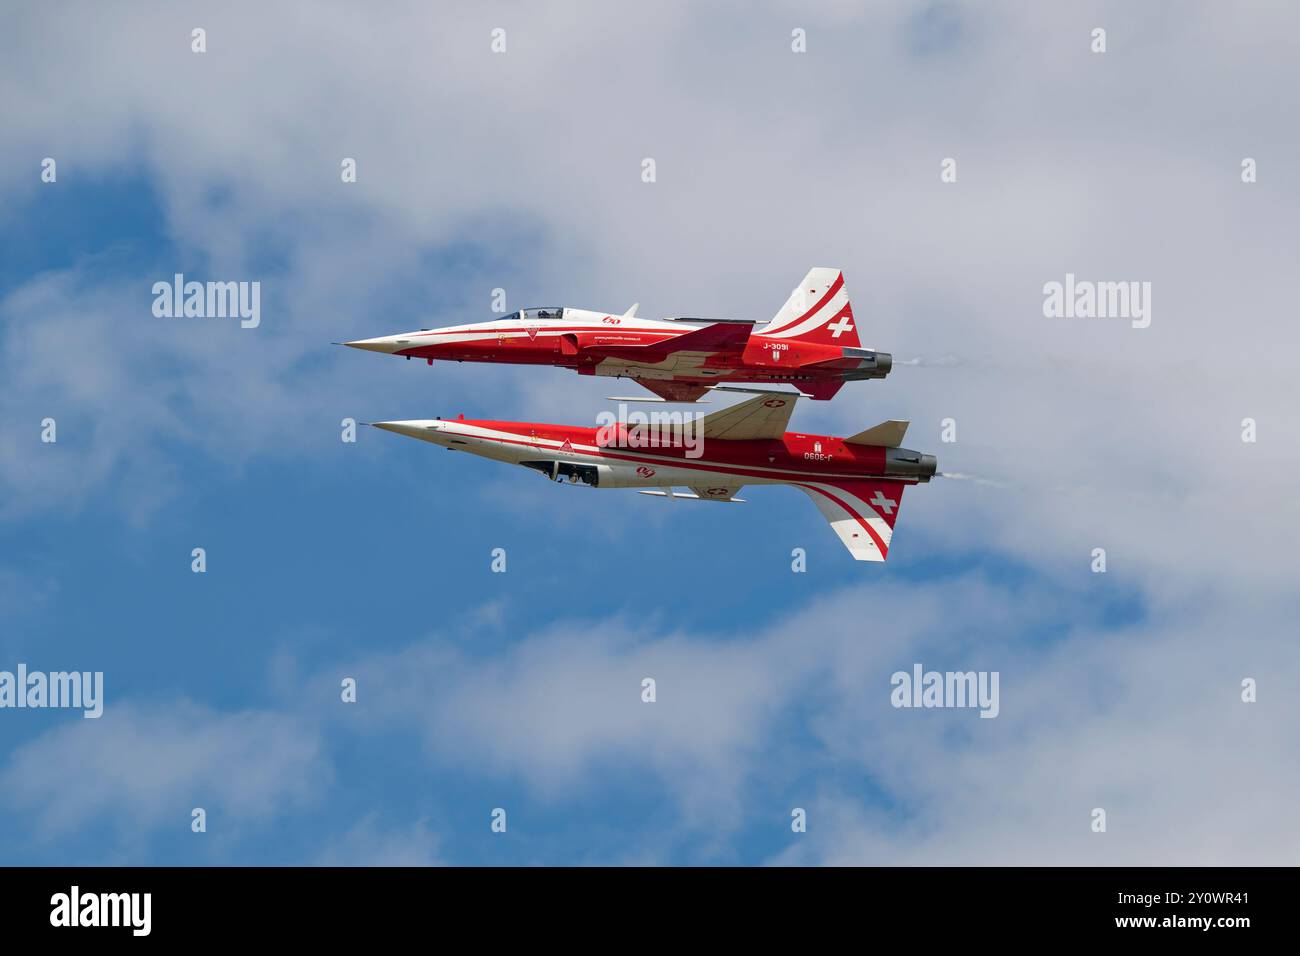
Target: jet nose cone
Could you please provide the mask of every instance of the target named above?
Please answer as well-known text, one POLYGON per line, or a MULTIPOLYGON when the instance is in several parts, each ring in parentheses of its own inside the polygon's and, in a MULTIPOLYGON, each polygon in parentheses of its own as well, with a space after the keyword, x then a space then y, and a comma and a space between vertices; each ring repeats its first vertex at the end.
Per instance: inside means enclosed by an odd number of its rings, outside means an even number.
POLYGON ((380 422, 369 423, 374 427, 402 435, 440 444, 443 437, 441 433, 442 420, 434 420, 423 420, 380 422))
POLYGON ((399 347, 392 337, 381 337, 369 339, 341 343, 349 347, 385 353, 392 353, 399 347))

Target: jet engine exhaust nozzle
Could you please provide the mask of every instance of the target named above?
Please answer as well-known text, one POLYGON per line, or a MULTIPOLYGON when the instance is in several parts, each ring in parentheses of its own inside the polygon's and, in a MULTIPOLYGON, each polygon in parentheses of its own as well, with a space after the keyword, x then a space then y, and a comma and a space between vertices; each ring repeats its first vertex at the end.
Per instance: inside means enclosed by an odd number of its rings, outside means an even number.
POLYGON ((894 477, 909 478, 926 483, 937 473, 937 460, 936 456, 901 448, 889 448, 886 453, 886 474, 894 477))

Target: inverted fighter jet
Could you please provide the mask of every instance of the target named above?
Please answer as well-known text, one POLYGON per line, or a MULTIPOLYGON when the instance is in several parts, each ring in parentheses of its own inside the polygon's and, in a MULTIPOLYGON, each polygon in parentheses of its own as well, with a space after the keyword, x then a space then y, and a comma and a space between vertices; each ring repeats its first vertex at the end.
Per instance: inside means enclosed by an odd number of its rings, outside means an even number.
POLYGON ((788 432, 786 427, 799 395, 791 392, 767 392, 704 417, 686 412, 660 416, 676 420, 661 424, 613 422, 598 428, 457 418, 373 423, 375 427, 539 472, 550 480, 601 488, 632 488, 649 495, 711 501, 741 501, 735 495, 745 484, 787 484, 806 492, 857 561, 885 561, 905 486, 929 481, 936 473, 936 457, 900 448, 908 422, 887 421, 847 438, 788 432), (677 487, 690 488, 690 493, 673 491, 677 487))
POLYGON ((414 358, 461 361, 560 366, 583 374, 634 379, 659 397, 645 401, 695 402, 718 383, 787 383, 813 399, 831 399, 846 381, 886 377, 892 365, 891 354, 861 347, 857 325, 840 270, 816 267, 807 274, 775 317, 758 329, 754 320, 689 318, 637 319, 637 304, 621 314, 562 307, 526 309, 489 322, 424 330, 343 343, 351 347, 414 358))

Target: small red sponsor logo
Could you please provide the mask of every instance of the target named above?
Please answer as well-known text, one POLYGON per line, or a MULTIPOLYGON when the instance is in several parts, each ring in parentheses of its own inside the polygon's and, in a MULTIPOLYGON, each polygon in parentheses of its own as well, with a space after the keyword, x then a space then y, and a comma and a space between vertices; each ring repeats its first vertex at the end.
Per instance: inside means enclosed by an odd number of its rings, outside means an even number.
POLYGON ((652 476, 656 473, 654 469, 645 465, 637 467, 636 472, 640 477, 647 478, 652 476))
POLYGON ((527 333, 531 341, 535 339, 537 335, 537 331, 536 327, 527 327, 527 333))
POLYGON ((609 316, 607 316, 602 319, 603 324, 616 325, 621 324, 621 318, 609 316))

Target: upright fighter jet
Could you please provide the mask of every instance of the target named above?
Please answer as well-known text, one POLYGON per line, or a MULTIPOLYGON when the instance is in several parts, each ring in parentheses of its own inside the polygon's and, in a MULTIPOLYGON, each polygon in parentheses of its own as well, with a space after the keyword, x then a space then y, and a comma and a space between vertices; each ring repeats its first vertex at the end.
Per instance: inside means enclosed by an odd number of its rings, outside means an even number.
POLYGON ((935 476, 936 457, 900 448, 908 423, 890 420, 846 438, 785 431, 799 395, 787 392, 767 392, 698 419, 693 413, 671 413, 676 422, 632 426, 615 422, 600 428, 491 420, 439 419, 371 423, 378 428, 499 461, 524 466, 554 480, 600 488, 630 488, 657 496, 715 501, 740 501, 734 496, 745 484, 787 484, 806 492, 856 560, 881 562, 887 557, 904 488, 935 476), (672 491, 677 486, 692 489, 690 494, 672 491))
POLYGON ((637 305, 620 314, 563 307, 526 309, 489 322, 416 331, 344 343, 350 347, 427 360, 445 360, 558 366, 575 370, 581 374, 634 379, 660 398, 645 401, 695 402, 718 383, 783 383, 796 387, 805 396, 820 400, 831 399, 846 381, 886 377, 892 365, 891 354, 863 348, 841 271, 816 267, 807 274, 774 318, 759 330, 751 319, 672 318, 653 320, 636 318, 637 305))

